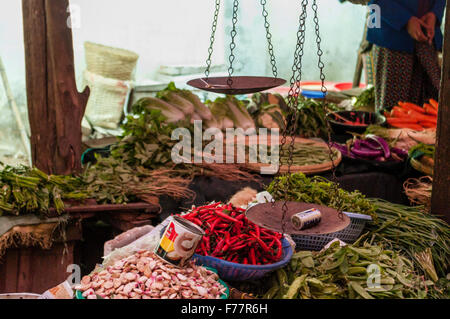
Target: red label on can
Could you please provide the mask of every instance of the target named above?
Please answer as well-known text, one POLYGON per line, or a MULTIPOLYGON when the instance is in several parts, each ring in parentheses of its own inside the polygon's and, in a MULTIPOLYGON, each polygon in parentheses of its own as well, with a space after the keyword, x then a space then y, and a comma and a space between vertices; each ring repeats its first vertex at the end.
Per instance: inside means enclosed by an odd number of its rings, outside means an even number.
POLYGON ((174 223, 173 222, 169 224, 168 229, 166 233, 167 238, 171 241, 174 242, 178 235, 178 233, 176 232, 174 223))

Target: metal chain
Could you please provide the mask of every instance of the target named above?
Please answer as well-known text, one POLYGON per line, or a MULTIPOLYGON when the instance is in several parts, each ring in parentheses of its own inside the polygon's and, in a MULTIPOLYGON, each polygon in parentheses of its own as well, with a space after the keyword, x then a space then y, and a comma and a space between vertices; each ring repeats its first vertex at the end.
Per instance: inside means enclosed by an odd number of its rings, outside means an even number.
POLYGON ((235 38, 237 34, 236 25, 237 27, 238 17, 238 10, 239 4, 238 0, 234 0, 233 5, 233 14, 232 23, 233 25, 231 33, 230 53, 229 60, 230 64, 228 69, 229 77, 227 83, 230 87, 232 86, 233 82, 232 77, 233 72, 234 74, 233 63, 235 59, 234 53, 234 49, 236 48, 235 38))
MULTIPOLYGON (((288 171, 286 175, 287 179, 284 191, 284 202, 282 208, 282 232, 285 233, 286 223, 286 217, 288 210, 288 194, 291 177, 291 168, 293 164, 293 156, 295 144, 295 137, 298 121, 298 102, 301 88, 300 88, 302 61, 304 50, 304 46, 306 35, 306 24, 308 0, 303 0, 301 4, 302 8, 299 20, 299 28, 297 34, 297 43, 294 55, 294 62, 292 68, 293 73, 290 82, 290 89, 288 97, 288 113, 286 119, 286 123, 281 141, 280 156, 278 171, 277 175, 279 176, 285 151, 284 149, 287 142, 287 136, 288 134, 291 138, 288 149, 288 158, 287 162, 288 166, 288 171)), ((275 184, 275 188, 277 188, 278 184, 275 184)))
POLYGON ((312 8, 314 12, 314 16, 313 20, 315 24, 316 41, 318 52, 317 50, 318 60, 318 67, 320 71, 320 78, 322 83, 322 87, 321 90, 324 95, 325 96, 327 92, 327 89, 325 85, 325 81, 324 66, 325 66, 322 60, 323 50, 322 52, 321 46, 321 42, 320 31, 318 13, 318 7, 316 1, 317 0, 313 0, 312 8))
POLYGON ((266 9, 267 0, 261 0, 261 4, 263 9, 262 13, 264 20, 264 26, 266 30, 266 36, 268 43, 268 51, 270 56, 270 60, 272 67, 272 72, 275 78, 278 78, 278 73, 276 64, 276 60, 274 52, 274 48, 272 42, 272 35, 270 32, 270 24, 268 21, 268 13, 266 9))
MULTIPOLYGON (((312 8, 314 13, 314 16, 313 20, 315 24, 315 28, 317 49, 318 63, 318 67, 320 71, 321 86, 321 90, 324 96, 323 101, 325 107, 325 100, 327 92, 327 88, 325 84, 324 64, 322 58, 323 52, 321 48, 321 42, 319 22, 318 13, 318 8, 316 0, 313 0, 312 8)), ((327 143, 329 151, 329 156, 332 163, 332 179, 335 196, 334 195, 338 207, 341 207, 342 201, 339 190, 339 186, 336 174, 336 170, 337 168, 334 162, 332 145, 331 132, 331 127, 327 120, 327 129, 328 141, 327 143)), ((342 211, 339 211, 339 216, 342 220, 343 216, 342 211)))
POLYGON ((212 33, 210 37, 210 46, 208 50, 208 54, 209 54, 206 62, 207 66, 205 73, 206 79, 208 79, 209 78, 212 61, 213 48, 215 40, 215 36, 217 28, 219 11, 220 11, 220 0, 216 0, 215 4, 215 8, 214 17, 212 28, 212 33))

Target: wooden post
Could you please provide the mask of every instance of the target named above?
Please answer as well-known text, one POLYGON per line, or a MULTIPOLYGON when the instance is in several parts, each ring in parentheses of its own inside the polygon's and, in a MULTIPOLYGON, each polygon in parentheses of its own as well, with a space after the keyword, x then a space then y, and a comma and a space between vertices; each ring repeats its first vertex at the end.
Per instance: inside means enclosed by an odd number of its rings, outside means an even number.
POLYGON ((89 88, 80 94, 77 90, 75 78, 73 53, 72 32, 68 25, 70 16, 68 0, 22 0, 25 50, 28 108, 31 133, 31 145, 33 165, 50 174, 68 174, 80 172, 81 168, 81 123, 89 95, 89 88))
POLYGON ((440 92, 438 118, 436 137, 436 146, 435 163, 433 179, 431 210, 433 214, 443 215, 445 220, 450 224, 450 211, 449 207, 450 201, 450 6, 447 4, 446 15, 443 55, 443 59, 442 78, 440 92))

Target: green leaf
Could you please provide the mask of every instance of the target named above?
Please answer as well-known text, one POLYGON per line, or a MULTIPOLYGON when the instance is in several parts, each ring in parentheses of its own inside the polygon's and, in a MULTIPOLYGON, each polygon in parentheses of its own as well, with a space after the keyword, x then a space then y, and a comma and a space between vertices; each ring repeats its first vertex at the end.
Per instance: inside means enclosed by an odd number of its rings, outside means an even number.
POLYGON ((357 293, 362 297, 365 299, 374 299, 360 284, 354 281, 352 281, 351 280, 350 285, 354 290, 357 293))

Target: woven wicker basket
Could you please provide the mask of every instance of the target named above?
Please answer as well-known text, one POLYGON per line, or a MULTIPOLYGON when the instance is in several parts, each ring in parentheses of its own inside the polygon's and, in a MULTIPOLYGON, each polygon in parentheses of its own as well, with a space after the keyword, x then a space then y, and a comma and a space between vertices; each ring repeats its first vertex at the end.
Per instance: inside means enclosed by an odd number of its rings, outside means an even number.
POLYGON ((124 106, 127 104, 129 94, 132 87, 132 82, 106 78, 88 71, 85 71, 84 76, 85 85, 89 86, 90 90, 90 96, 86 108, 85 116, 94 127, 99 127, 109 129, 117 129, 120 123, 123 113, 124 106))
POLYGON ((131 80, 139 57, 136 53, 127 50, 116 48, 106 46, 90 42, 85 42, 85 54, 87 69, 89 72, 97 74, 107 78, 122 80, 131 80))
POLYGON ((433 167, 427 166, 420 162, 418 159, 412 158, 410 162, 411 166, 416 170, 424 174, 428 175, 433 176, 434 171, 433 167))

